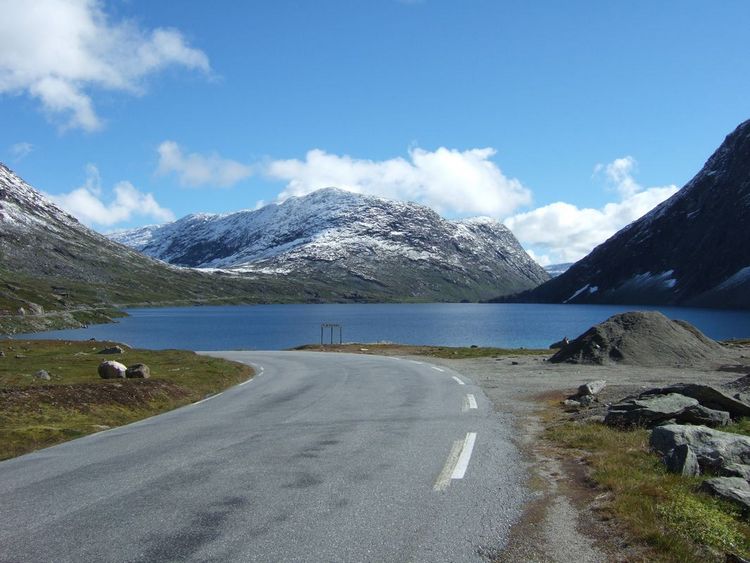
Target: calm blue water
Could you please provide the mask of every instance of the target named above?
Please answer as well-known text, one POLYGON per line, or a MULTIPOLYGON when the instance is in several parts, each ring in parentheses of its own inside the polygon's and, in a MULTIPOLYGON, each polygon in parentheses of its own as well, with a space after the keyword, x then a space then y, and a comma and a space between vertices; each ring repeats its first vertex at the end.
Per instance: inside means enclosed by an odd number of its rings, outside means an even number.
POLYGON ((503 304, 297 304, 291 305, 217 306, 127 310, 130 316, 110 325, 94 325, 90 328, 48 332, 15 337, 112 340, 138 347, 154 349, 175 348, 195 350, 260 349, 282 349, 320 341, 320 323, 341 323, 345 342, 388 342, 458 346, 478 345, 483 346, 544 348, 565 336, 572 338, 614 314, 630 310, 659 310, 670 318, 690 321, 711 338, 722 339, 750 337, 750 311, 735 311, 685 308, 588 305, 503 304))

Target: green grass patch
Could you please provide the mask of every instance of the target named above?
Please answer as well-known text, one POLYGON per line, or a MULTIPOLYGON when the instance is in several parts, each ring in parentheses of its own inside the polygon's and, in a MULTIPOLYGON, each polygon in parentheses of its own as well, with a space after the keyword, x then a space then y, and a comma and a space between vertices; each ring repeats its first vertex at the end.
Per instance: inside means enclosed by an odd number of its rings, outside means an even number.
POLYGON ((631 535, 654 550, 655 560, 669 562, 689 562, 724 561, 725 553, 731 553, 750 558, 750 527, 735 507, 697 491, 702 478, 688 478, 667 472, 657 455, 648 450, 649 431, 644 429, 622 430, 611 428, 599 423, 550 423, 544 436, 557 445, 570 449, 586 457, 591 469, 591 477, 598 486, 613 493, 611 513, 626 526, 631 535))
POLYGON ((115 343, 84 341, 0 341, 0 348, 6 355, 0 358, 0 460, 108 428, 133 422, 196 401, 245 380, 252 375, 252 368, 246 365, 179 350, 154 351, 125 348, 124 354, 102 355, 97 352, 115 343), (151 378, 144 380, 131 379, 103 380, 98 375, 96 367, 107 358, 125 364, 144 363, 150 367, 151 378), (39 379, 33 376, 39 369, 50 373, 51 380, 39 379))
POLYGON ((528 349, 524 348, 514 349, 487 347, 462 347, 428 346, 393 344, 364 344, 354 343, 339 345, 305 345, 294 348, 296 350, 334 352, 356 353, 382 355, 412 355, 434 357, 448 359, 461 359, 526 355, 548 355, 551 351, 542 349, 528 349))

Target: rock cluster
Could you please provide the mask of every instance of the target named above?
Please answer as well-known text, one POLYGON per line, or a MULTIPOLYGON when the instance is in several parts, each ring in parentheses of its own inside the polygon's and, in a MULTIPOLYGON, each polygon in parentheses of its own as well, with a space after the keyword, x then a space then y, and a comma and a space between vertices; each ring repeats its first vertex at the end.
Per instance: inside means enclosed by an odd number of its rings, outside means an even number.
POLYGON ((147 365, 140 363, 134 364, 128 367, 117 361, 108 360, 101 363, 98 367, 98 373, 101 378, 105 379, 128 378, 150 378, 150 369, 147 365))
POLYGON ((635 397, 627 398, 610 406, 604 420, 606 424, 613 426, 644 426, 651 427, 659 425, 674 423, 706 425, 711 427, 724 426, 734 419, 750 415, 750 405, 738 398, 739 394, 732 396, 715 387, 701 384, 678 384, 667 387, 648 390, 635 397))
POLYGON ((606 381, 602 380, 597 380, 579 386, 576 394, 570 396, 564 401, 563 405, 570 407, 574 407, 589 406, 597 400, 597 395, 606 387, 606 381))
POLYGON ((706 480, 700 488, 709 493, 729 500, 741 506, 745 511, 750 512, 750 484, 747 480, 750 476, 750 437, 719 431, 703 426, 695 426, 671 424, 654 428, 651 433, 650 446, 661 455, 665 464, 670 471, 687 476, 696 476, 706 472, 714 473, 721 476, 706 480))

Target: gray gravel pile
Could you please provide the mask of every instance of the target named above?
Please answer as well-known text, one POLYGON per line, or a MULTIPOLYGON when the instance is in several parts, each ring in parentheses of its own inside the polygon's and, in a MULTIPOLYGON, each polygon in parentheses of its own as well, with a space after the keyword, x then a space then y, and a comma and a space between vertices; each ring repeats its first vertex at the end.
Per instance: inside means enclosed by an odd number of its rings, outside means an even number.
POLYGON ((707 337, 689 323, 671 320, 659 312, 630 312, 616 315, 599 324, 594 326, 558 351, 549 361, 553 363, 566 362, 570 363, 603 365, 617 363, 647 367, 690 367, 721 363, 727 360, 727 353, 723 346, 707 337))

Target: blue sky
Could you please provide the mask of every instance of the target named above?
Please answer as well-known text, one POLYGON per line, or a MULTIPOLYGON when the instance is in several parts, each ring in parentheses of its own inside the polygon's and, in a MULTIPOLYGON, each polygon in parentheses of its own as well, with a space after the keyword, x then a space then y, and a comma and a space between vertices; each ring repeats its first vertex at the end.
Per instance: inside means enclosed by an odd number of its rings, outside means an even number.
POLYGON ((488 215, 505 221, 537 259, 544 262, 576 259, 690 180, 728 132, 750 116, 750 51, 746 39, 750 23, 750 3, 743 1, 529 2, 416 0, 228 2, 0 0, 5 19, 0 25, 0 160, 100 232, 152 223, 198 211, 225 212, 247 208, 328 185, 425 203, 448 217, 488 215))

